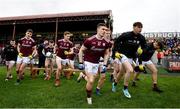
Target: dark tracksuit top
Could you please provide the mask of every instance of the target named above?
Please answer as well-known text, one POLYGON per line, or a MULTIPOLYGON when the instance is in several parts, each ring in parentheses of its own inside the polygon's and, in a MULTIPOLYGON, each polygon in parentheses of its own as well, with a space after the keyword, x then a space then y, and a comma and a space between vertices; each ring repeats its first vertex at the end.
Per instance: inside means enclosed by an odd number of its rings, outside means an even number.
POLYGON ((18 53, 17 48, 13 46, 9 45, 10 46, 5 47, 4 52, 3 54, 7 62, 8 61, 13 61, 11 60, 16 61, 18 53))
POLYGON ((141 34, 136 34, 132 31, 130 32, 123 33, 115 40, 113 52, 113 57, 116 51, 117 51, 122 54, 123 54, 129 58, 135 59, 136 57, 137 59, 137 50, 140 45, 143 50, 146 46, 146 42, 145 37, 141 34))
POLYGON ((139 58, 139 63, 142 63, 142 61, 149 61, 153 55, 156 49, 154 48, 153 43, 148 43, 144 50, 143 51, 143 52, 139 58))

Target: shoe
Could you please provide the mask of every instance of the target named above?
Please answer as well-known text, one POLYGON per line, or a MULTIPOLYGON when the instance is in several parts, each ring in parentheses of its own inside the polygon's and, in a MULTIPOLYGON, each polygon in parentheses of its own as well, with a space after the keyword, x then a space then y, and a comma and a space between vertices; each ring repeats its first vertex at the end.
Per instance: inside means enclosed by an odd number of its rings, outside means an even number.
POLYGON ((96 87, 96 94, 97 96, 101 96, 103 94, 100 93, 100 89, 97 89, 96 87))
POLYGON ((16 86, 21 84, 19 83, 21 82, 17 82, 13 85, 17 85, 16 86))
POLYGON ((92 103, 92 98, 87 98, 87 102, 90 106, 92 103))
POLYGON ((140 81, 140 79, 138 78, 136 78, 136 81, 140 81))
POLYGON ((78 84, 79 83, 83 77, 83 75, 84 75, 81 71, 78 78, 77 79, 78 84))
POLYGON ((133 87, 136 87, 136 82, 133 81, 132 84, 133 87))
POLYGON ((8 76, 5 80, 6 81, 10 80, 9 79, 8 76))
POLYGON ((113 82, 114 80, 114 79, 113 75, 110 75, 110 82, 113 82))
POLYGON ((128 89, 123 89, 123 93, 125 97, 130 98, 131 98, 131 96, 129 92, 128 93, 128 89))
POLYGON ((112 92, 116 92, 116 86, 114 85, 115 83, 113 81, 112 86, 112 92))
POLYGON ((155 87, 154 86, 153 91, 160 93, 164 92, 157 87, 155 87))
POLYGON ((11 79, 14 77, 10 74, 8 78, 11 79))
POLYGON ((103 95, 99 92, 96 92, 97 97, 98 96, 99 96, 103 95))
POLYGON ((60 80, 58 79, 55 80, 55 85, 56 87, 60 86, 60 80))
POLYGON ((47 76, 43 79, 46 80, 50 80, 50 76, 47 76))

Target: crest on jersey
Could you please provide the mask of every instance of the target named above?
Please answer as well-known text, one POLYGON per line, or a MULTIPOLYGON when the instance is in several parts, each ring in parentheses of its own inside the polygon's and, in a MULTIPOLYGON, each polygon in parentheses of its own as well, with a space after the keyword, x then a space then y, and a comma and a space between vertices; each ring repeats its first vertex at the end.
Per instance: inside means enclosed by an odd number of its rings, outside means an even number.
POLYGON ((103 43, 103 46, 105 46, 105 43, 103 43))

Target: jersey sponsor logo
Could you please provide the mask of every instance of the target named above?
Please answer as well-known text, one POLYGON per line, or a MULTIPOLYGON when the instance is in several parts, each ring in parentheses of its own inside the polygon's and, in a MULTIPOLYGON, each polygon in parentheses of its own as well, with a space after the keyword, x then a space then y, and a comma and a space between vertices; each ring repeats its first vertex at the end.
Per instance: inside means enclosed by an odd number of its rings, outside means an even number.
POLYGON ((103 51, 105 49, 103 48, 97 48, 94 46, 90 48, 92 49, 90 50, 97 51, 103 51))

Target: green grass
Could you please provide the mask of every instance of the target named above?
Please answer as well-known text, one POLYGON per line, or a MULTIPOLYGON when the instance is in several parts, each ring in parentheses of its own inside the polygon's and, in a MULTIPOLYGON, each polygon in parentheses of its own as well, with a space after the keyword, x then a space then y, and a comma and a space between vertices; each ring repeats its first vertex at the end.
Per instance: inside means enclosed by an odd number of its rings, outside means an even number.
POLYGON ((140 81, 137 82, 138 87, 129 87, 129 90, 133 98, 129 99, 125 98, 122 93, 122 81, 118 84, 118 88, 116 93, 111 93, 111 83, 109 80, 109 74, 107 75, 107 79, 101 91, 104 94, 101 96, 95 96, 95 85, 93 92, 93 105, 88 105, 86 101, 86 97, 85 86, 86 82, 83 80, 79 83, 76 82, 77 74, 72 78, 68 80, 62 77, 61 78, 61 83, 62 83, 60 87, 54 87, 54 77, 49 81, 44 81, 42 73, 35 79, 31 79, 27 70, 25 78, 19 86, 15 86, 14 84, 16 80, 15 78, 16 76, 15 71, 13 75, 15 77, 7 82, 4 81, 5 75, 5 67, 0 67, 0 108, 89 108, 87 107, 94 108, 151 108, 173 108, 175 107, 180 108, 180 73, 175 75, 167 74, 167 71, 161 68, 159 69, 160 73, 158 82, 160 87, 164 92, 160 94, 152 91, 152 87, 151 76, 150 74, 142 74, 140 77, 140 81))

